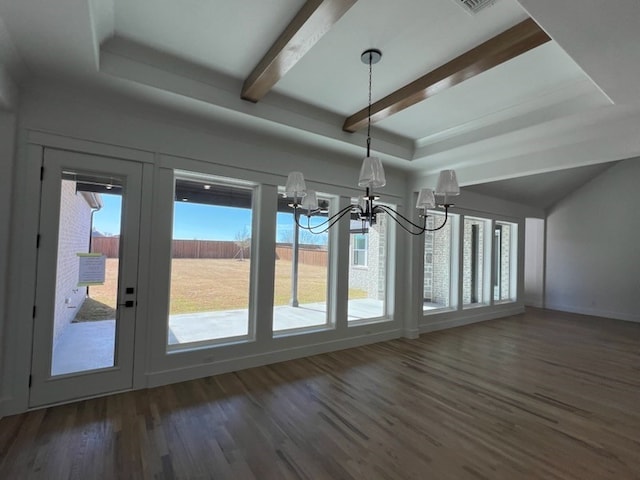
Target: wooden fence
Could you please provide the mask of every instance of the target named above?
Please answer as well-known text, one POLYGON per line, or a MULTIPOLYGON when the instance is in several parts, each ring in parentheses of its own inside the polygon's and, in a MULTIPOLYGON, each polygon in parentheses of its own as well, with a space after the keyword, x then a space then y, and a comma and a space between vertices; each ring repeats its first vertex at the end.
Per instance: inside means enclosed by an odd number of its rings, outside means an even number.
MULTIPOLYGON (((326 267, 328 263, 327 258, 328 250, 322 250, 317 248, 304 246, 300 246, 299 251, 299 263, 302 264, 326 267)), ((289 245, 276 245, 276 259, 288 261, 291 261, 292 257, 292 247, 289 245)))
POLYGON ((119 245, 120 237, 91 237, 91 253, 101 253, 108 258, 119 258, 119 245))
POLYGON ((250 249, 239 244, 233 241, 211 241, 189 240, 173 240, 173 258, 214 258, 218 259, 239 258, 250 258, 250 249))
MULTIPOLYGON (((173 258, 217 258, 221 259, 238 258, 250 259, 250 247, 243 248, 234 241, 211 241, 189 240, 173 240, 173 258)), ((327 267, 327 251, 311 245, 301 245, 299 251, 299 262, 303 264, 327 267)), ((119 237, 93 237, 91 251, 95 253, 102 253, 108 258, 119 258, 119 237)), ((292 255, 292 247, 288 244, 277 244, 276 249, 276 258, 287 261, 291 261, 292 255)))

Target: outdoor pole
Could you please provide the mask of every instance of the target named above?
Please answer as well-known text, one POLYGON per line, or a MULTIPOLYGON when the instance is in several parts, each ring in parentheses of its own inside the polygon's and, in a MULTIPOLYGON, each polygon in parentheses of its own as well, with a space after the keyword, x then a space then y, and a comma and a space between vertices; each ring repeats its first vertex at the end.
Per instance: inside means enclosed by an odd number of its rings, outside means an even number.
MULTIPOLYGON (((299 307, 298 296, 298 274, 299 252, 299 228, 298 223, 294 217, 294 229, 293 233, 292 254, 292 288, 290 305, 293 307, 299 307)), ((296 215, 295 211, 293 215, 296 215)))

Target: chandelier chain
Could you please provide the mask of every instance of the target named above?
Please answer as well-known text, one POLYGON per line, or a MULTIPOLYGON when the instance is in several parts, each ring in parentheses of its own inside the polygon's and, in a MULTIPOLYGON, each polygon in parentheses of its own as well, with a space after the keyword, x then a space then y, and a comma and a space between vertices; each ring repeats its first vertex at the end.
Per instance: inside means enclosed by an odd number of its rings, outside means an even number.
POLYGON ((371 137, 370 133, 371 129, 371 118, 372 96, 372 70, 373 56, 373 52, 369 51, 369 76, 368 99, 368 113, 367 136, 367 157, 371 156, 370 155, 370 151, 371 137))

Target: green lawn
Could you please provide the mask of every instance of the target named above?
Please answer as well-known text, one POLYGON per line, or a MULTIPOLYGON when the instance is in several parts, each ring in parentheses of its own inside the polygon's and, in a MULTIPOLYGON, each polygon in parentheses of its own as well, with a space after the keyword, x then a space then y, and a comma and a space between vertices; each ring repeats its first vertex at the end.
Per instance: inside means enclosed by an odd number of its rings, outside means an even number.
MULTIPOLYGON (((233 259, 173 259, 172 264, 171 287, 171 314, 175 314, 238 309, 243 309, 248 307, 250 260, 241 261, 233 259)), ((310 303, 327 301, 327 272, 325 267, 299 264, 299 273, 298 297, 300 303, 310 303)), ((115 306, 116 301, 117 267, 118 259, 107 259, 105 285, 90 288, 90 297, 96 301, 109 306, 115 306)), ((291 295, 291 261, 277 260, 275 280, 275 305, 288 305, 291 295)), ((366 292, 352 288, 349 293, 349 299, 366 298, 366 292)))

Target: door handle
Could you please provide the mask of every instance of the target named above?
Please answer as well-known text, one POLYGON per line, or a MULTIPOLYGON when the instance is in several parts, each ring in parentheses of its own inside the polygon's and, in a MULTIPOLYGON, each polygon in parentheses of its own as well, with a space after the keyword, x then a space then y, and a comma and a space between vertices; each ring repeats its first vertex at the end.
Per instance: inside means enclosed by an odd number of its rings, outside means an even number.
POLYGON ((128 300, 123 303, 119 303, 118 306, 123 306, 127 308, 131 308, 135 306, 135 302, 132 300, 128 300))

